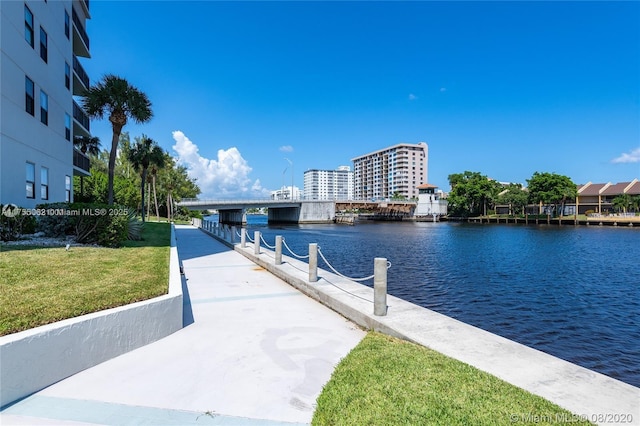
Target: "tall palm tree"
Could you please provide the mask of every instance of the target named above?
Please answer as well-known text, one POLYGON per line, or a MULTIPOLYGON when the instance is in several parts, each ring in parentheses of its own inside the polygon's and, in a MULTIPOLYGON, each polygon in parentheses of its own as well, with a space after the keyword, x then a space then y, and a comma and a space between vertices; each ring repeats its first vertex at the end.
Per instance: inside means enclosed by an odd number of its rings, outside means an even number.
POLYGON ((125 79, 110 74, 104 76, 100 82, 89 88, 82 98, 82 107, 90 117, 102 119, 106 114, 111 123, 113 132, 108 169, 108 204, 113 205, 113 187, 117 148, 121 131, 130 118, 137 123, 143 123, 149 121, 152 117, 151 103, 146 94, 128 83, 125 79))
POLYGON ((74 145, 80 147, 80 150, 83 154, 98 155, 100 151, 100 141, 98 137, 84 136, 75 136, 74 141, 74 145))
POLYGON ((141 197, 142 203, 141 208, 142 220, 145 220, 145 186, 148 170, 150 166, 160 168, 164 167, 165 161, 164 151, 158 145, 156 142, 143 134, 141 138, 136 140, 136 142, 127 153, 128 159, 136 170, 141 173, 141 197))

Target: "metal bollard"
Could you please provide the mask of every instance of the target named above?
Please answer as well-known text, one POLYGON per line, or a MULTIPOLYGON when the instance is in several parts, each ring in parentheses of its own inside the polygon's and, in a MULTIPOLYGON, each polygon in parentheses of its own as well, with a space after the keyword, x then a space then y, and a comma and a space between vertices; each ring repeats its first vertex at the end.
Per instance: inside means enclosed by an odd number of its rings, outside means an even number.
POLYGON ((282 263, 282 236, 276 236, 275 241, 275 265, 281 265, 282 263))
POLYGON ((310 243, 309 246, 309 282, 317 282, 318 279, 317 270, 318 263, 317 258, 318 249, 317 247, 317 243, 310 243))
POLYGON ((241 248, 246 248, 246 232, 247 232, 245 228, 241 228, 241 248))
POLYGON ((260 253, 260 231, 255 231, 254 234, 254 253, 255 255, 259 255, 260 253))
POLYGON ((385 316, 387 313, 387 258, 375 258, 374 263, 374 315, 379 316, 385 316))
POLYGON ((231 229, 231 236, 230 240, 231 244, 235 244, 236 232, 236 226, 232 226, 231 229))

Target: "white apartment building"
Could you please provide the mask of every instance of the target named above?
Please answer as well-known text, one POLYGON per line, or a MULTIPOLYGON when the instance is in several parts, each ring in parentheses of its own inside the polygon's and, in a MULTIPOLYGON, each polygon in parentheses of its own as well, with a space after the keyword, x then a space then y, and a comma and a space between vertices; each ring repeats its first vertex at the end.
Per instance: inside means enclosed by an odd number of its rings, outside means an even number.
POLYGON ((74 148, 72 141, 76 135, 90 135, 90 121, 73 98, 89 87, 89 79, 78 58, 89 58, 89 39, 85 30, 85 22, 90 17, 88 0, 27 0, 23 1, 0 1, 0 50, 0 204, 14 204, 31 209, 38 204, 73 200, 73 175, 89 175, 89 159, 74 148))
POLYGON ((300 200, 301 198, 300 189, 295 186, 284 186, 279 189, 275 191, 271 191, 271 200, 300 200))
POLYGON ((396 193, 409 199, 418 197, 419 193, 417 186, 427 183, 428 169, 428 146, 424 141, 417 144, 402 143, 386 148, 352 159, 354 166, 354 195, 357 200, 383 200, 392 198, 396 193))
POLYGON ((353 173, 348 166, 341 166, 336 170, 318 170, 314 169, 305 171, 304 176, 304 198, 307 200, 352 200, 354 193, 353 173))

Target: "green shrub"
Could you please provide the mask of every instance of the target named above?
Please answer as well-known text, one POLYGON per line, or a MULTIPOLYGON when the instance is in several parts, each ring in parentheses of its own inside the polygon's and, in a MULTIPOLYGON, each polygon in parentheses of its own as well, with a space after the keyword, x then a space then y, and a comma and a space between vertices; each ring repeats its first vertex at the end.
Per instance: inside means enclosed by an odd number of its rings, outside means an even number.
POLYGON ((128 208, 120 206, 110 206, 106 204, 94 203, 52 203, 37 206, 45 214, 38 216, 38 229, 48 236, 55 237, 61 237, 67 235, 73 235, 77 242, 87 244, 97 244, 109 247, 117 247, 128 238, 130 212, 128 208))
POLYGON ((65 202, 41 204, 36 206, 36 210, 42 214, 37 214, 37 224, 36 229, 48 237, 58 238, 74 234, 74 225, 73 217, 67 214, 70 209, 70 204, 65 202))
POLYGON ((0 240, 7 241, 17 240, 21 235, 34 233, 36 228, 36 220, 34 215, 24 213, 26 209, 12 204, 0 205, 0 240))
POLYGON ((127 231, 128 239, 134 241, 138 241, 142 240, 142 234, 144 230, 144 222, 137 218, 136 213, 134 209, 129 209, 128 220, 128 229, 127 231))
POLYGON ((105 216, 106 220, 102 224, 97 231, 97 243, 102 246, 111 247, 117 247, 128 238, 129 222, 129 214, 113 214, 105 216))

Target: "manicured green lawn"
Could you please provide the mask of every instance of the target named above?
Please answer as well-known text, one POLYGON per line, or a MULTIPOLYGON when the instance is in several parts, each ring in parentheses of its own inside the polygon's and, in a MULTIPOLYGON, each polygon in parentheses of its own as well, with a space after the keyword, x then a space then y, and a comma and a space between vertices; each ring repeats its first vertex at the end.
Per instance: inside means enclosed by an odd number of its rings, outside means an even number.
POLYGON ((369 333, 361 343, 341 361, 319 397, 312 425, 486 425, 543 424, 591 424, 575 417, 570 413, 551 403, 475 368, 418 345, 376 333, 369 333))
POLYGON ((56 248, 14 246, 0 245, 0 335, 5 335, 61 320, 166 294, 168 290, 169 262, 170 223, 146 223, 142 241, 128 241, 120 248, 73 247, 67 252, 64 247, 56 248))

